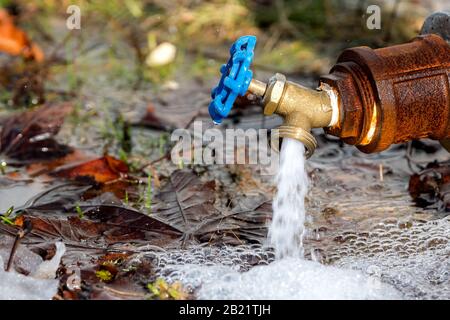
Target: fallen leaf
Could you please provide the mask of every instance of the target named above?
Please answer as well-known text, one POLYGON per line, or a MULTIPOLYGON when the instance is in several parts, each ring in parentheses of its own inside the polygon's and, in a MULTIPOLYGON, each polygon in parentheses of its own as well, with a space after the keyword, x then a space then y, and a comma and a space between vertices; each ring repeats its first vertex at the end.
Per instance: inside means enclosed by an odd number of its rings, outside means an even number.
POLYGON ((14 19, 5 9, 0 9, 0 51, 2 51, 12 55, 21 55, 29 59, 33 59, 41 63, 44 59, 44 54, 40 47, 31 41, 25 32, 16 26, 14 19))
POLYGON ((19 160, 22 162, 32 162, 53 159, 67 155, 71 150, 71 148, 61 144, 54 140, 54 136, 58 133, 66 115, 72 111, 72 106, 68 103, 56 105, 48 105, 32 110, 26 111, 11 117, 4 122, 0 134, 0 154, 9 158, 19 160))
MULTIPOLYGON (((81 219, 77 216, 61 217, 34 216, 35 212, 29 210, 24 213, 33 225, 33 229, 27 237, 26 242, 35 244, 43 244, 57 240, 61 240, 69 247, 75 248, 96 249, 104 249, 111 244, 120 243, 132 243, 149 244, 159 246, 166 246, 180 237, 180 232, 153 218, 131 209, 105 205, 98 206, 90 208, 85 214, 85 218, 81 219)), ((0 225, 0 232, 4 233, 12 234, 17 227, 13 226, 0 225)))
POLYGON ((184 240, 195 238, 202 242, 218 242, 230 244, 241 244, 246 242, 261 243, 267 234, 266 224, 272 213, 271 201, 262 195, 249 197, 241 196, 236 199, 236 205, 230 210, 226 208, 221 212, 214 206, 216 194, 214 181, 203 182, 192 170, 178 170, 173 173, 168 182, 154 199, 153 216, 184 233, 184 240))
POLYGON ((434 162, 429 164, 426 169, 417 174, 412 175, 409 182, 409 187, 408 189, 413 199, 419 207, 434 208, 443 211, 450 211, 450 162, 438 163, 434 162))
POLYGON ((72 152, 63 157, 57 158, 50 161, 41 162, 37 162, 27 165, 26 169, 26 173, 31 177, 35 177, 47 174, 64 166, 71 164, 78 164, 99 158, 95 155, 90 155, 78 149, 74 149, 72 152))
MULTIPOLYGON (((165 246, 181 237, 183 233, 154 217, 149 216, 129 207, 124 207, 120 200, 114 197, 114 195, 105 193, 98 197, 89 200, 75 199, 80 197, 80 192, 71 192, 69 188, 76 188, 76 185, 68 185, 45 192, 34 200, 31 206, 22 210, 24 215, 30 219, 33 224, 33 229, 31 236, 35 236, 38 242, 61 239, 68 245, 76 246, 80 245, 80 241, 89 248, 101 248, 108 244, 120 243, 122 242, 129 243, 133 242, 165 246), (81 219, 76 211, 78 207, 84 213, 81 219), (70 197, 74 194, 72 201, 66 197, 70 197), (63 195, 58 200, 58 194, 63 195)), ((82 191, 87 189, 79 189, 82 191)))
POLYGON ((67 212, 73 208, 75 204, 82 201, 82 197, 86 192, 92 188, 93 186, 84 184, 80 182, 66 182, 52 185, 47 189, 28 200, 23 207, 34 212, 38 211, 42 214, 48 215, 61 215, 61 213, 67 212))
POLYGON ((108 227, 107 232, 104 233, 105 238, 108 243, 127 242, 134 241, 143 242, 160 246, 165 246, 173 240, 179 238, 181 233, 178 229, 171 226, 160 220, 156 217, 146 215, 136 210, 115 205, 104 204, 99 206, 88 209, 85 213, 88 218, 98 221, 108 227))
MULTIPOLYGON (((147 106, 149 115, 149 121, 145 121, 146 114, 140 119, 134 119, 131 125, 138 126, 140 125, 152 127, 155 123, 153 116, 157 118, 156 127, 161 124, 171 131, 176 128, 181 128, 188 129, 197 118, 202 118, 204 122, 204 128, 208 127, 211 123, 207 107, 210 101, 210 95, 208 90, 206 93, 203 82, 192 79, 184 82, 177 91, 177 95, 172 92, 162 92, 147 106)), ((261 112, 259 112, 259 119, 262 119, 261 112)))
POLYGON ((246 195, 239 196, 233 201, 235 204, 233 208, 222 217, 216 217, 216 219, 204 225, 197 232, 200 241, 205 242, 225 243, 231 245, 237 245, 245 243, 261 243, 267 238, 267 225, 272 216, 272 200, 261 194, 262 195, 244 196, 246 195))
POLYGON ((106 155, 102 157, 82 163, 72 164, 68 164, 67 166, 63 166, 53 171, 51 174, 60 177, 72 179, 87 177, 91 178, 99 183, 104 183, 113 181, 125 176, 128 172, 128 166, 122 161, 110 156, 106 155))
POLYGON ((119 253, 108 253, 108 254, 101 256, 98 260, 98 265, 112 264, 117 265, 115 264, 119 264, 126 260, 130 255, 131 254, 119 253))
POLYGON ((215 194, 215 181, 202 182, 197 175, 190 170, 176 170, 170 177, 168 182, 161 190, 154 200, 155 204, 152 206, 154 210, 153 215, 158 218, 187 235, 192 235, 205 223, 218 216, 218 211, 214 208, 215 194))

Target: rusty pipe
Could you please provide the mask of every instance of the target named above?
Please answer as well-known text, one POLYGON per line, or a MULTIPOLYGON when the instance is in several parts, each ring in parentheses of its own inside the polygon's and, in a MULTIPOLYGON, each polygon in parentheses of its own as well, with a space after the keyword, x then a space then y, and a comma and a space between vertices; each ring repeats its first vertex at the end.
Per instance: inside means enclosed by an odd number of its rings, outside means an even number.
POLYGON ((311 128, 324 128, 327 133, 339 137, 345 142, 355 146, 360 150, 367 153, 378 152, 386 149, 392 144, 423 138, 442 140, 450 137, 450 46, 440 35, 421 35, 408 43, 374 50, 367 47, 350 48, 342 52, 329 74, 321 77, 319 89, 315 90, 287 81, 283 75, 277 74, 266 84, 253 80, 248 90, 263 97, 264 112, 267 116, 274 113, 284 117, 284 123, 279 129, 280 136, 298 139, 305 144, 308 157, 314 152, 316 141, 310 132, 311 128))
POLYGON ((339 91, 339 120, 336 125, 324 129, 327 133, 340 137, 344 142, 354 145, 360 150, 367 153, 378 152, 386 149, 392 144, 423 138, 440 140, 450 136, 450 47, 447 42, 437 35, 426 35, 415 38, 412 42, 374 50, 367 47, 362 47, 347 49, 340 56, 336 65, 331 69, 330 74, 322 77, 320 81, 329 85, 339 91))

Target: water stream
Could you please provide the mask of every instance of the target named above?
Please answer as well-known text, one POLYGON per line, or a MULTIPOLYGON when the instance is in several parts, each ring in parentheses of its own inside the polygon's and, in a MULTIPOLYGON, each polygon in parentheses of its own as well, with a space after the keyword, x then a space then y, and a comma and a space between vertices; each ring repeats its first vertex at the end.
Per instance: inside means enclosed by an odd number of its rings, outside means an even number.
POLYGON ((276 257, 281 258, 291 257, 298 258, 303 257, 304 253, 303 245, 303 241, 305 230, 304 224, 306 215, 305 210, 305 197, 307 193, 309 184, 308 178, 305 167, 305 149, 303 144, 297 140, 285 138, 281 147, 280 162, 280 166, 279 171, 276 177, 277 193, 273 203, 273 216, 268 235, 269 244, 274 248, 276 257))

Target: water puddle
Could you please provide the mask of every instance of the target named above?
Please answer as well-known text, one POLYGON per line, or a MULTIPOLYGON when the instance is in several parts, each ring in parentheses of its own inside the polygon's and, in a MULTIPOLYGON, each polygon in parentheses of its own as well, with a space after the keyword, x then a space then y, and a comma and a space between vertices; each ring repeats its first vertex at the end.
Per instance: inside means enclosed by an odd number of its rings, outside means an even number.
POLYGON ((13 182, 10 186, 0 187, 0 213, 4 213, 11 207, 18 208, 24 206, 28 200, 34 197, 46 189, 46 187, 44 183, 38 181, 28 182, 13 182))
POLYGON ((332 245, 327 249, 328 257, 335 266, 363 270, 368 274, 378 277, 383 281, 391 284, 403 292, 406 299, 450 299, 450 216, 444 218, 427 222, 415 221, 408 224, 390 219, 384 221, 374 226, 370 232, 366 234, 355 232, 346 233, 344 241, 338 246, 332 245))

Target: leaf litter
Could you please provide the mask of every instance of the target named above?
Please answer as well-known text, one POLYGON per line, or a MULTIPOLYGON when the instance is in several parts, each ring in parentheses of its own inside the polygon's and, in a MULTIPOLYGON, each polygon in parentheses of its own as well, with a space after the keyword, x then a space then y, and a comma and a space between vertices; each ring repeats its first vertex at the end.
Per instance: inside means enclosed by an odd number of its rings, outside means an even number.
MULTIPOLYGON (((1 155, 17 169, 7 174, 12 184, 18 179, 25 181, 43 181, 42 191, 29 199, 25 204, 12 209, 10 220, 14 222, 26 217, 33 227, 20 243, 20 247, 25 246, 39 253, 36 257, 48 257, 53 244, 63 242, 68 251, 57 249, 52 259, 42 260, 41 265, 51 265, 53 270, 61 258, 65 266, 85 263, 85 267, 78 270, 80 280, 87 284, 83 289, 71 290, 65 285, 59 289, 60 295, 80 299, 90 292, 94 297, 100 293, 93 286, 129 282, 148 290, 149 283, 142 283, 141 275, 134 274, 142 268, 146 281, 151 278, 145 272, 151 272, 152 267, 132 266, 128 272, 122 265, 134 253, 139 252, 139 247, 150 246, 157 248, 181 248, 195 244, 240 244, 244 242, 262 242, 265 235, 265 223, 270 217, 270 200, 249 198, 233 208, 220 209, 215 206, 217 190, 215 180, 203 181, 200 175, 191 169, 176 170, 163 180, 163 184, 152 197, 150 210, 141 211, 142 207, 133 208, 117 195, 123 195, 123 189, 127 190, 128 200, 136 205, 138 201, 138 188, 144 179, 132 176, 142 172, 131 172, 127 164, 109 155, 97 158, 90 156, 56 141, 55 137, 63 124, 64 118, 73 110, 70 105, 48 105, 13 116, 3 122, 1 134, 1 155), (120 255, 121 262, 107 263, 102 257, 106 251, 108 255, 120 255), (92 264, 92 257, 97 257, 98 262, 92 264), (132 282, 136 277, 140 282, 132 282)), ((181 299, 187 297, 180 285, 165 284, 155 279, 155 284, 150 293, 144 290, 145 295, 155 298, 181 299)), ((21 227, 17 225, 0 224, 0 233, 13 237, 21 227)), ((120 295, 121 290, 108 288, 107 295, 120 295)), ((36 271, 37 278, 46 273, 40 269, 36 271)), ((103 291, 99 297, 106 297, 103 291)))

